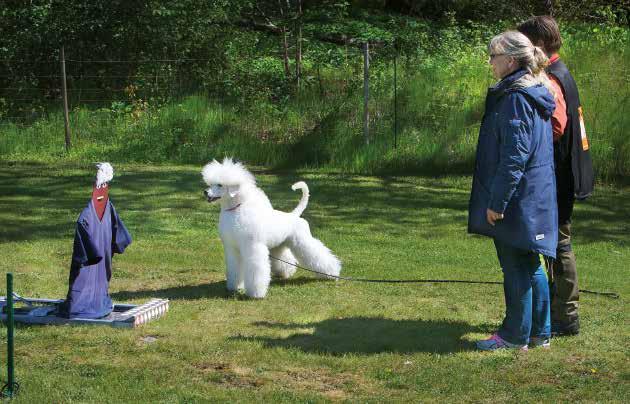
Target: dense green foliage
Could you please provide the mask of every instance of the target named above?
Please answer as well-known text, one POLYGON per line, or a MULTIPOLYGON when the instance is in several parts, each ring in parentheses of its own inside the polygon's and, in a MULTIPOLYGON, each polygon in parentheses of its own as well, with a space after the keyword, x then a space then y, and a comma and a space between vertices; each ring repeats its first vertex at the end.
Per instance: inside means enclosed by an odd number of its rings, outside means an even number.
MULTIPOLYGON (((544 2, 520 1, 492 7, 484 0, 432 2, 384 1, 304 1, 301 14, 297 2, 220 1, 140 2, 64 2, 49 0, 22 7, 15 2, 2 3, 0 25, 9 35, 0 36, 0 157, 11 160, 99 160, 157 162, 172 161, 198 163, 227 154, 251 163, 278 166, 322 166, 356 172, 422 172, 469 171, 486 89, 492 82, 485 60, 485 46, 490 37, 539 9, 544 2), (58 52, 63 43, 66 52, 73 148, 68 155, 63 148, 63 119, 60 109, 58 52), (362 134, 362 57, 358 44, 363 41, 371 42, 370 146, 365 144, 362 134), (288 58, 283 61, 285 32, 288 58), (394 88, 394 61, 397 75, 394 88)), ((565 1, 553 1, 555 13, 561 16, 565 45, 561 53, 578 79, 600 179, 627 176, 630 172, 630 141, 623 133, 628 123, 629 45, 627 3, 583 0, 581 8, 570 8, 565 1)))
POLYGON ((296 73, 283 72, 281 56, 284 29, 292 57, 299 44, 308 55, 304 62, 339 66, 339 43, 367 41, 392 44, 395 39, 401 52, 413 54, 419 49, 431 49, 429 40, 438 39, 441 28, 446 25, 479 26, 501 20, 515 21, 549 9, 547 2, 560 17, 627 26, 630 1, 580 0, 580 7, 568 7, 572 2, 561 0, 555 2, 511 0, 497 3, 486 0, 414 1, 303 1, 199 0, 130 2, 122 0, 104 2, 80 1, 38 0, 25 7, 21 1, 2 2, 0 6, 0 88, 0 115, 14 115, 27 109, 43 110, 46 101, 59 98, 59 48, 64 45, 67 59, 78 61, 68 68, 72 87, 103 90, 83 98, 110 98, 127 94, 119 90, 132 85, 143 98, 154 103, 173 94, 173 86, 178 94, 198 90, 239 100, 270 95, 277 101, 292 95, 290 84, 296 73), (94 63, 88 61, 125 61, 125 63, 94 63))
MULTIPOLYGON (((454 22, 466 25, 487 24, 502 20, 514 21, 551 10, 561 18, 627 26, 630 0, 589 0, 569 1, 511 0, 500 2, 486 0, 400 1, 290 0, 282 3, 274 0, 256 1, 198 0, 129 2, 125 0, 103 2, 85 1, 35 0, 25 7, 22 1, 8 1, 0 3, 0 88, 18 88, 22 97, 27 94, 33 98, 58 98, 58 65, 60 47, 65 46, 67 59, 82 60, 130 61, 122 64, 77 63, 68 71, 75 85, 85 88, 95 87, 105 90, 135 84, 145 98, 166 95, 163 87, 176 87, 181 92, 198 89, 239 99, 252 94, 266 94, 268 87, 284 96, 289 95, 279 55, 282 50, 282 28, 287 32, 289 50, 294 53, 299 31, 303 30, 304 46, 311 62, 329 63, 339 58, 337 47, 325 44, 367 40, 390 43, 396 38, 402 53, 414 52, 419 47, 426 48, 427 44, 419 41, 417 25, 425 26, 426 40, 438 34, 441 26, 454 22), (155 76, 160 76, 162 83, 156 83, 155 76), (272 59, 261 61, 263 55, 272 59)), ((15 107, 11 93, 1 95, 0 111, 15 107)), ((41 106, 41 100, 33 100, 34 106, 41 106)))

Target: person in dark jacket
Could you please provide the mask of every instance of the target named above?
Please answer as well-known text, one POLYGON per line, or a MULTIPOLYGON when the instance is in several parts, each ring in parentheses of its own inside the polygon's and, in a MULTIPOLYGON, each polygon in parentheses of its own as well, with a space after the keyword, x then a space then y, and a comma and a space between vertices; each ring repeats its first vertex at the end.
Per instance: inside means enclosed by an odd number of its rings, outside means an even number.
POLYGON ((488 339, 477 342, 477 348, 484 350, 511 348, 527 350, 528 346, 549 346, 550 328, 550 305, 548 282, 538 254, 555 258, 558 232, 551 119, 555 107, 554 98, 550 91, 551 85, 544 71, 548 59, 540 48, 534 46, 527 37, 516 31, 508 31, 493 38, 488 47, 490 64, 498 83, 489 89, 486 99, 485 112, 480 129, 469 209, 468 232, 493 237, 504 276, 504 287, 506 314, 500 329, 488 339))
POLYGON ((517 29, 528 37, 535 45, 540 46, 550 59, 550 63, 546 70, 554 88, 557 106, 552 117, 555 169, 557 192, 559 231, 556 258, 549 269, 551 284, 551 309, 552 335, 574 335, 579 333, 579 320, 578 309, 579 291, 576 261, 571 242, 571 218, 575 199, 585 199, 593 192, 594 176, 588 141, 582 118, 582 112, 577 87, 573 78, 557 53, 562 45, 561 36, 556 22, 551 16, 535 16, 518 25, 517 29))

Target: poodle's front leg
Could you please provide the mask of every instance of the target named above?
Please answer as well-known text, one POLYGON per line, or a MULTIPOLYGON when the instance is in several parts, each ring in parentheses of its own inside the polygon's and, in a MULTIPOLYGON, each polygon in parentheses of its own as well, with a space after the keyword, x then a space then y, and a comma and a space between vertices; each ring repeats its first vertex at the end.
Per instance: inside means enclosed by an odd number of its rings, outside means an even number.
POLYGON ((247 296, 255 298, 264 298, 267 292, 271 277, 269 257, 269 251, 266 245, 259 243, 245 244, 241 246, 241 250, 242 268, 244 272, 244 280, 245 292, 247 296))
POLYGON ((239 253, 237 249, 226 245, 224 245, 224 250, 226 266, 226 282, 228 291, 233 292, 243 288, 243 273, 242 269, 241 260, 239 253))

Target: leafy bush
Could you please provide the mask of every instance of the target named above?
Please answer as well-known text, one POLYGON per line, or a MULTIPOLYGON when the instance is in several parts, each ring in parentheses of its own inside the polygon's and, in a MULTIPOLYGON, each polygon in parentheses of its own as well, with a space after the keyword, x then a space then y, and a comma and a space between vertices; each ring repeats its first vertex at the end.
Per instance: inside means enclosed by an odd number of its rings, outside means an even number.
MULTIPOLYGON (((336 11, 303 16, 302 73, 299 89, 295 80, 295 32, 289 33, 290 72, 287 78, 282 57, 281 37, 273 32, 209 26, 196 22, 201 36, 167 23, 169 37, 177 41, 189 34, 193 39, 181 50, 192 58, 186 62, 166 61, 133 65, 70 63, 74 86, 81 75, 94 76, 82 84, 119 90, 102 96, 102 103, 83 104, 73 97, 71 115, 73 150, 65 155, 63 141, 63 122, 58 94, 47 94, 38 104, 18 106, 28 119, 18 123, 7 120, 15 106, 13 98, 0 95, 0 117, 6 117, 0 128, 0 156, 5 160, 105 159, 147 162, 171 161, 201 163, 214 156, 231 155, 252 163, 279 166, 323 166, 355 172, 470 172, 485 92, 493 82, 487 62, 486 45, 492 36, 513 25, 513 21, 462 21, 457 13, 445 13, 439 22, 379 12, 352 11, 347 4, 336 11), (369 145, 365 144, 363 133, 363 55, 356 43, 341 44, 317 37, 327 28, 331 36, 374 40, 370 55, 369 145), (105 80, 120 68, 118 82, 105 80), (394 60, 397 64, 396 85, 394 89, 394 60), (209 46, 209 53, 203 54, 202 46, 209 46), (193 58, 212 54, 213 58, 193 58)), ((618 11, 603 7, 598 23, 561 23, 565 45, 561 54, 578 81, 599 178, 611 179, 630 174, 630 143, 623 131, 629 124, 628 74, 630 33, 618 11)), ((47 85, 29 73, 15 76, 12 84, 29 91, 41 91, 47 85)), ((186 19, 186 10, 160 7, 152 19, 186 19)), ((44 9, 36 24, 48 21, 50 10, 44 9)), ((157 55, 153 44, 147 46, 147 58, 157 55)), ((13 9, 13 17, 24 14, 13 9)))

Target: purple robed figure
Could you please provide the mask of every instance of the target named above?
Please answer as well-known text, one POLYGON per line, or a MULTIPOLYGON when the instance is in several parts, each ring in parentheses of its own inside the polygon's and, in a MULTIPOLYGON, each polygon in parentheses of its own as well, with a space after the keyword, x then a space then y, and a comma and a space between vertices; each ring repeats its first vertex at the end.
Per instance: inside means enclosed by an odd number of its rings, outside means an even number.
POLYGON ((123 253, 125 249, 131 242, 131 236, 118 216, 112 202, 108 199, 102 218, 98 216, 93 201, 84 209, 77 220, 69 282, 69 288, 65 302, 60 305, 59 312, 61 316, 73 318, 100 318, 108 315, 113 309, 113 304, 108 292, 108 288, 111 277, 111 269, 112 257, 114 253, 123 253))

